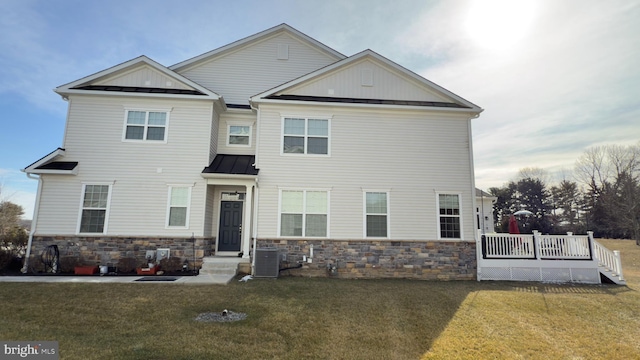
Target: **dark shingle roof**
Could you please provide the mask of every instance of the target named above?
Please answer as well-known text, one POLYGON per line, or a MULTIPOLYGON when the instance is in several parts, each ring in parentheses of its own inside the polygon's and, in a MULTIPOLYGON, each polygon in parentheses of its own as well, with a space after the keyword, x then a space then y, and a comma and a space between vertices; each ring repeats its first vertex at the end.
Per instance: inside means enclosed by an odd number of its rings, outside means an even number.
POLYGON ((284 100, 294 100, 301 101, 322 102, 347 103, 373 104, 394 105, 414 106, 435 107, 462 108, 469 108, 467 107, 456 103, 425 101, 401 100, 370 99, 358 98, 347 98, 327 97, 311 96, 289 95, 273 95, 266 97, 267 99, 284 100))
POLYGON ((78 164, 78 162, 77 162, 55 161, 54 162, 50 162, 40 166, 36 167, 37 170, 63 170, 70 171, 74 169, 78 164))
POLYGON ((168 94, 191 95, 206 95, 199 91, 195 90, 175 89, 161 88, 139 87, 122 86, 100 85, 88 85, 86 86, 75 87, 72 89, 83 90, 103 91, 122 92, 144 93, 161 94, 168 94))
POLYGON ((251 155, 232 155, 218 154, 214 159, 210 165, 203 170, 204 173, 232 174, 237 175, 258 175, 259 170, 255 168, 255 156, 251 155))

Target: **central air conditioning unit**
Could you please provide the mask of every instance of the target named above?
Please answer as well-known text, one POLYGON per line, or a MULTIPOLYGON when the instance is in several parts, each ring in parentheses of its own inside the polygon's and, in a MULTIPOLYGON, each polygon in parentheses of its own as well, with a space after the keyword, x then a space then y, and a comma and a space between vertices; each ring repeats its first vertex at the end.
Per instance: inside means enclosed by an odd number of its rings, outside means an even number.
POLYGON ((255 250, 255 260, 254 277, 270 277, 274 278, 278 277, 279 273, 279 252, 277 248, 260 248, 255 250))

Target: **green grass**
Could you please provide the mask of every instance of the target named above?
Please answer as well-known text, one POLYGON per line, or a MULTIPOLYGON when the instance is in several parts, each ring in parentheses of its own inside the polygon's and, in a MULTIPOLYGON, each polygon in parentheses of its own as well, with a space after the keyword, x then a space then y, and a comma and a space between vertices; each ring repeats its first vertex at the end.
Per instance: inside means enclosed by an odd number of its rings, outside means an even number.
POLYGON ((131 284, 0 283, 0 340, 54 340, 59 342, 61 359, 439 359, 594 359, 640 359, 640 247, 629 241, 602 241, 608 248, 621 250, 628 286, 602 285, 560 285, 514 282, 435 282, 400 280, 354 280, 289 278, 252 280, 247 283, 232 282, 229 286, 189 286, 174 284, 135 283, 131 284), (247 313, 248 319, 234 323, 201 323, 193 319, 202 312, 216 312, 224 309, 247 313))

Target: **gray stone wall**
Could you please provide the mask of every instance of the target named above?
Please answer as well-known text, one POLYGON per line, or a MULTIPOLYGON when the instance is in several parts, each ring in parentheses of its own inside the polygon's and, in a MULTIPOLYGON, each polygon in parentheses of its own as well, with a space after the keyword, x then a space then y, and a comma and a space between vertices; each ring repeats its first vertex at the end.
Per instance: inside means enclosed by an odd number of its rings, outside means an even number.
MULTIPOLYGON (((30 261, 30 268, 35 271, 42 270, 41 254, 50 245, 57 245, 61 261, 73 262, 79 265, 101 265, 116 266, 120 258, 135 258, 137 264, 142 265, 146 263, 145 255, 147 250, 156 250, 160 248, 170 248, 170 257, 179 257, 181 261, 188 260, 189 269, 193 269, 194 255, 194 240, 190 238, 137 237, 120 237, 106 236, 102 237, 88 236, 34 236, 32 243, 30 261)), ((203 256, 210 256, 214 247, 215 239, 207 238, 195 238, 195 250, 196 268, 200 268, 203 256)))
POLYGON ((472 241, 391 241, 377 240, 373 241, 361 240, 348 241, 328 240, 276 240, 262 239, 257 241, 257 248, 278 248, 284 261, 284 267, 291 267, 301 263, 303 268, 286 270, 290 275, 315 277, 332 276, 343 278, 408 278, 430 280, 476 280, 476 244, 472 241), (313 255, 311 263, 303 261, 303 256, 309 257, 313 246, 313 255))

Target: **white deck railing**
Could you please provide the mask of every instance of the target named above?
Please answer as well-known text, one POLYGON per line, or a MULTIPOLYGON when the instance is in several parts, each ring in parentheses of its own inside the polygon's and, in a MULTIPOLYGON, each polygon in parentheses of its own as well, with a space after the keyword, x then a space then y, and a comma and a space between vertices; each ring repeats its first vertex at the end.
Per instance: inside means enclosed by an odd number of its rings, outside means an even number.
POLYGON ((570 232, 565 235, 543 235, 534 230, 534 234, 484 234, 478 237, 478 280, 503 280, 600 283, 602 274, 618 284, 624 284, 620 256, 619 252, 609 250, 594 240, 592 231, 585 235, 574 235, 570 232))
POLYGON ((483 254, 485 258, 508 259, 535 259, 534 235, 504 234, 486 234, 483 246, 483 254))
POLYGON ((483 257, 487 259, 547 259, 570 260, 588 260, 592 258, 588 235, 576 236, 570 233, 566 235, 542 235, 535 231, 533 235, 519 234, 484 234, 483 257))
POLYGON ((610 270, 613 274, 618 276, 620 280, 624 280, 622 269, 621 261, 620 252, 616 250, 612 251, 608 249, 598 242, 594 240, 594 251, 600 265, 610 270))

